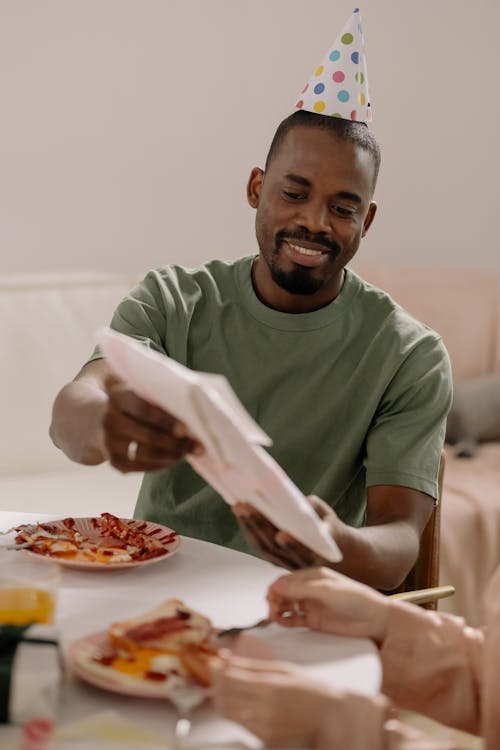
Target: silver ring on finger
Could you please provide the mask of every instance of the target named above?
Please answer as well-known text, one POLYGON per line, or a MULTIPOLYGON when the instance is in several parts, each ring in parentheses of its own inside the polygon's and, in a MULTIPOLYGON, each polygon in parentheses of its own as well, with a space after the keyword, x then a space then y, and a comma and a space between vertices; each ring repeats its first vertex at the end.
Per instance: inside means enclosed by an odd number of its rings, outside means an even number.
POLYGON ((130 441, 127 447, 127 457, 130 462, 135 462, 137 455, 138 445, 137 441, 133 440, 131 441, 130 441))
POLYGON ((280 617, 284 618, 299 617, 304 617, 305 613, 300 607, 299 603, 296 601, 291 602, 291 608, 285 610, 280 613, 280 617))

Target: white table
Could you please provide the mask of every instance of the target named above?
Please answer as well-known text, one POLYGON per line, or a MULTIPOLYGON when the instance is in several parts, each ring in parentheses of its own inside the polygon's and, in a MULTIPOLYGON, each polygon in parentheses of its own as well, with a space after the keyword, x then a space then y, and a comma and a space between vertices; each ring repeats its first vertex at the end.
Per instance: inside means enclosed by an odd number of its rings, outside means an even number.
MULTIPOLYGON (((177 598, 210 617, 216 626, 227 627, 255 622, 266 614, 265 595, 268 585, 285 571, 251 556, 195 539, 183 538, 179 551, 163 562, 129 570, 85 572, 63 568, 56 621, 60 631, 63 649, 79 637, 103 630, 112 622, 139 614, 168 598, 177 598)), ((86 684, 70 674, 64 687, 59 722, 65 724, 110 709, 119 711, 135 722, 164 734, 172 732, 176 717, 173 708, 163 701, 132 698, 113 694, 86 684)), ((375 647, 367 640, 331 637, 331 650, 336 683, 342 687, 373 694, 379 689, 381 678, 380 662, 375 647)), ((212 747, 236 748, 260 746, 253 737, 239 727, 217 716, 208 704, 196 710, 192 733, 193 743, 210 740, 212 747)), ((20 524, 54 518, 50 516, 5 512, 0 512, 0 530, 6 530, 20 524)), ((0 744, 15 731, 2 726, 0 730, 0 744)))

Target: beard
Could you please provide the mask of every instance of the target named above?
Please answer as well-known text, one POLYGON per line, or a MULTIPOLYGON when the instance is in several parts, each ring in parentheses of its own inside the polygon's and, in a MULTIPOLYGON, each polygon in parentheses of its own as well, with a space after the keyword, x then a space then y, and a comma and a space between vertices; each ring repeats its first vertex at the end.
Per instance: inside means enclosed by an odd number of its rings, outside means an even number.
POLYGON ((294 270, 286 272, 279 268, 278 264, 272 263, 270 266, 271 275, 274 282, 282 289, 292 294, 299 295, 311 295, 315 293, 322 287, 324 280, 318 277, 314 277, 310 268, 301 267, 299 266, 294 270))
POLYGON ((304 232, 294 234, 281 232, 277 236, 277 243, 275 248, 268 263, 273 281, 281 288, 291 294, 300 295, 312 295, 319 291, 324 284, 326 280, 323 276, 314 275, 314 268, 297 265, 292 271, 284 271, 280 266, 280 261, 281 245, 284 238, 291 239, 298 241, 308 239, 313 242, 318 242, 324 245, 329 254, 329 258, 333 262, 340 252, 340 248, 337 243, 324 241, 324 238, 316 236, 306 236, 304 232))

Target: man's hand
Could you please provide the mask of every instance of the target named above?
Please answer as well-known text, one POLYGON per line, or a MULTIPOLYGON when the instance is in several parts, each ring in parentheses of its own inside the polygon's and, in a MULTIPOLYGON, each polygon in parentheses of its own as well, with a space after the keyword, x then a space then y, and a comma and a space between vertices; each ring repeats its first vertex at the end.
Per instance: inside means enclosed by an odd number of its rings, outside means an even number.
POLYGON ((391 591, 400 585, 415 563, 419 549, 419 538, 432 512, 433 499, 424 493, 402 486, 376 485, 367 488, 367 501, 366 524, 359 528, 344 523, 326 503, 313 496, 307 498, 343 554, 341 562, 332 564, 288 534, 279 530, 250 505, 243 503, 232 506, 243 533, 250 545, 260 551, 263 557, 273 563, 291 570, 310 567, 324 566, 335 570, 379 590, 391 591))
MULTIPOLYGON (((292 570, 300 569, 308 567, 328 566, 329 562, 289 534, 277 528, 273 524, 251 505, 246 503, 237 503, 232 508, 243 534, 250 545, 258 550, 264 558, 276 565, 292 570)), ((336 531, 340 531, 342 524, 333 510, 322 500, 315 496, 306 497, 334 539, 336 531)))
POLYGON ((166 468, 190 453, 202 453, 203 447, 188 432, 184 424, 162 409, 149 403, 138 396, 114 376, 110 375, 105 379, 105 389, 109 400, 102 420, 104 448, 110 462, 115 468, 124 473, 135 471, 156 471, 166 468))

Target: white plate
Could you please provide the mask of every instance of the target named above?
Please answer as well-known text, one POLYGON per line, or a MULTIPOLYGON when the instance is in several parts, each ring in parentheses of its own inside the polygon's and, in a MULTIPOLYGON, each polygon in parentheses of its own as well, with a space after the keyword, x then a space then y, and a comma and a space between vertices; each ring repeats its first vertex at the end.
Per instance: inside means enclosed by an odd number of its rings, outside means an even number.
POLYGON ((86 682, 109 691, 131 696, 153 698, 168 698, 166 687, 166 682, 157 682, 150 680, 129 677, 118 672, 112 668, 94 664, 88 662, 92 655, 111 645, 105 630, 82 638, 73 643, 65 654, 66 663, 74 672, 78 676, 86 682))
MULTIPOLYGON (((360 643, 356 640, 313 631, 303 628, 286 628, 273 624, 260 630, 220 639, 218 644, 238 656, 291 663, 302 669, 315 679, 335 689, 344 689, 372 695, 379 691, 382 677, 380 661, 378 670, 373 668, 373 661, 377 658, 374 645, 367 641, 364 649, 360 649, 360 643), (370 669, 365 668, 368 661, 370 669), (365 678, 368 673, 371 679, 365 678)), ((130 678, 124 680, 121 675, 111 668, 106 672, 106 667, 96 671, 88 663, 88 656, 109 643, 107 635, 104 631, 80 639, 71 645, 65 655, 66 662, 76 675, 88 683, 112 692, 133 696, 151 698, 169 698, 164 683, 130 678)))
MULTIPOLYGON (((176 532, 165 526, 151 522, 132 519, 124 519, 119 520, 128 524, 132 530, 141 532, 153 537, 162 544, 164 551, 160 555, 142 560, 134 560, 118 562, 97 562, 68 559, 55 555, 37 553, 35 550, 25 550, 26 553, 42 561, 55 561, 62 566, 89 571, 131 568, 161 562, 175 553, 179 548, 181 541, 176 532)), ((112 546, 112 537, 101 537, 99 532, 94 528, 91 517, 73 518, 75 524, 74 528, 85 537, 102 546, 112 546)), ((59 520, 43 522, 53 525, 57 529, 65 530, 63 519, 59 520)))

